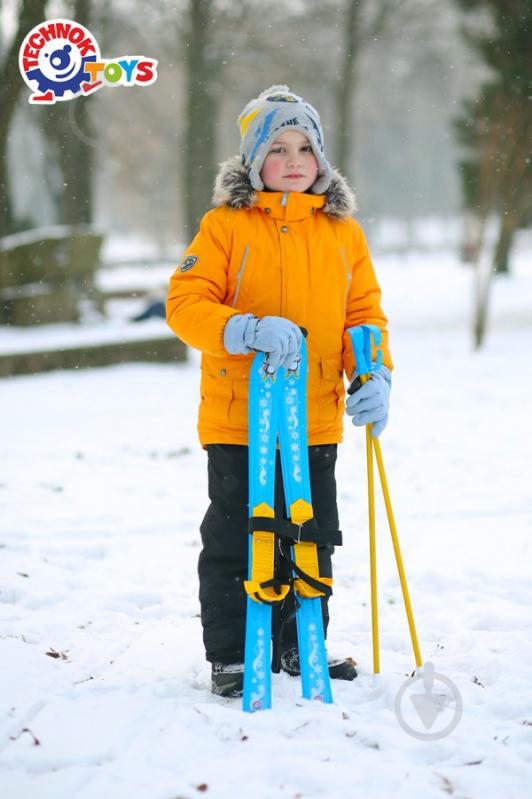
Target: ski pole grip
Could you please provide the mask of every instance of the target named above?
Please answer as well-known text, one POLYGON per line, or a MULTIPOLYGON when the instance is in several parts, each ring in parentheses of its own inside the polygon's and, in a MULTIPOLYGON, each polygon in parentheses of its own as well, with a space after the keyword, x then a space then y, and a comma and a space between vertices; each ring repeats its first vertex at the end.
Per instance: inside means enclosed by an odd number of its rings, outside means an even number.
POLYGON ((348 329, 352 344, 356 367, 357 377, 348 390, 349 395, 354 393, 371 373, 382 366, 382 352, 380 348, 382 334, 380 329, 375 325, 361 325, 348 329), (376 350, 376 361, 372 363, 372 349, 374 343, 376 350))

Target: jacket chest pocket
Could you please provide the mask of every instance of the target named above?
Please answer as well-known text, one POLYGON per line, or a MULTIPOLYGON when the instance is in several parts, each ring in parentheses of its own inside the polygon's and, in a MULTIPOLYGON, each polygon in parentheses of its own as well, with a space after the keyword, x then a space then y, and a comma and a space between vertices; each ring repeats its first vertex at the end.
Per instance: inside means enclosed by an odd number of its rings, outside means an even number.
POLYGON ((247 290, 247 286, 251 284, 251 273, 253 270, 253 263, 255 260, 255 254, 254 249, 248 242, 244 247, 231 269, 230 284, 229 305, 234 308, 243 309, 246 301, 247 290))
POLYGON ((258 316, 273 315, 279 315, 281 310, 281 285, 280 272, 277 261, 273 254, 249 243, 244 245, 232 260, 228 278, 228 290, 226 304, 242 313, 252 313, 258 316))

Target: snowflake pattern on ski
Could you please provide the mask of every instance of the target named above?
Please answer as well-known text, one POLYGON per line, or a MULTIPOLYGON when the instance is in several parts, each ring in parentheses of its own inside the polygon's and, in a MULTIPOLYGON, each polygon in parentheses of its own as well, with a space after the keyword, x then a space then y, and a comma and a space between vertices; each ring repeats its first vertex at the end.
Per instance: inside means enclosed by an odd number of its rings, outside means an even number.
POLYGON ((288 432, 290 438, 292 442, 290 445, 290 460, 292 477, 296 483, 300 484, 302 479, 301 460, 301 445, 300 411, 298 400, 298 392, 295 381, 299 379, 298 374, 288 373, 285 385, 283 397, 286 408, 286 412, 288 432))
POLYGON ((261 384, 259 392, 259 437, 261 445, 259 448, 259 479, 261 486, 266 487, 268 480, 268 445, 272 434, 271 425, 273 394, 272 378, 266 372, 264 380, 261 384))
POLYGON ((255 652, 255 656, 252 663, 253 672, 251 681, 253 688, 251 695, 251 706, 254 711, 262 709, 266 691, 264 682, 266 665, 266 648, 265 631, 262 627, 258 627, 257 634, 255 652))
POLYGON ((309 669, 311 677, 311 700, 323 701, 323 696, 325 687, 325 683, 323 677, 323 669, 320 663, 319 652, 319 643, 318 632, 315 624, 310 624, 308 628, 308 637, 310 645, 310 651, 307 657, 309 669))

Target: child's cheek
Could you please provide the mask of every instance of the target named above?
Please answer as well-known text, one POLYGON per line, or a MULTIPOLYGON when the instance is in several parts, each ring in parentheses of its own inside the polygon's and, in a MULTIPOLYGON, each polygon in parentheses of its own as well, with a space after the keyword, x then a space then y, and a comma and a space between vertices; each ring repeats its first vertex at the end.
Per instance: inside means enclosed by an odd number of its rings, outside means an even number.
POLYGON ((268 182, 272 180, 276 180, 281 174, 281 163, 277 160, 271 159, 266 161, 261 172, 264 181, 268 182))
POLYGON ((308 166, 307 173, 309 176, 313 175, 316 179, 319 169, 318 164, 316 159, 313 155, 308 166))

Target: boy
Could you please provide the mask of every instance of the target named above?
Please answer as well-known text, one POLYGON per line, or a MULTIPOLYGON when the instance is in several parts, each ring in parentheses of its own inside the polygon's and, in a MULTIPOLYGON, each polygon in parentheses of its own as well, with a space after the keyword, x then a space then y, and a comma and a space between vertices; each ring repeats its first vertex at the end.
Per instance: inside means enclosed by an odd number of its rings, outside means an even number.
MULTIPOLYGON (((313 507, 318 529, 338 531, 335 473, 336 450, 342 436, 345 388, 342 371, 355 378, 355 365, 347 329, 360 324, 376 324, 382 331, 383 367, 347 400, 347 410, 356 425, 373 424, 373 435, 380 435, 387 420, 392 365, 387 346, 387 321, 380 307, 380 293, 362 229, 351 216, 355 208, 352 191, 325 158, 321 122, 315 109, 284 86, 273 86, 248 104, 238 118, 241 137, 240 155, 223 163, 215 185, 214 206, 201 220, 200 229, 171 279, 167 303, 167 323, 184 342, 202 351, 202 375, 198 430, 202 446, 207 449, 210 505, 201 526, 203 548, 199 559, 200 601, 206 658, 212 665, 212 691, 225 697, 242 694, 246 597, 243 582, 247 577, 248 551, 248 488, 247 413, 249 372, 254 351, 267 352, 271 372, 280 366, 296 368, 303 327, 308 331, 308 444, 313 507)), ((296 630, 291 600, 273 608, 281 669, 293 675, 300 674, 296 630)), ((330 676, 351 681, 357 675, 352 659, 329 662, 330 676)), ((332 577, 332 544, 317 547, 321 577, 332 577)), ((276 517, 286 517, 278 457, 276 479, 276 517)), ((322 601, 325 631, 328 623, 327 600, 322 601)), ((286 570, 280 545, 279 573, 286 570)))

